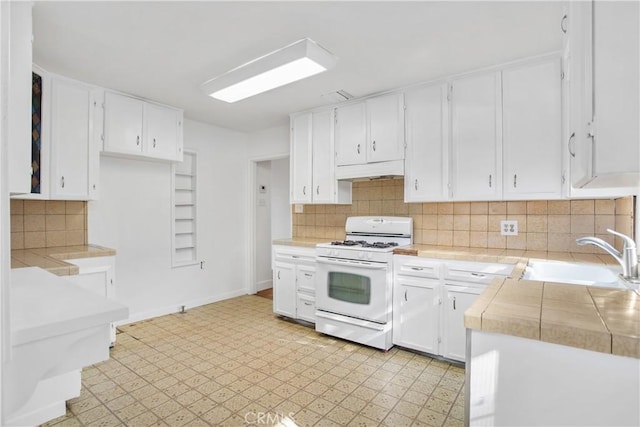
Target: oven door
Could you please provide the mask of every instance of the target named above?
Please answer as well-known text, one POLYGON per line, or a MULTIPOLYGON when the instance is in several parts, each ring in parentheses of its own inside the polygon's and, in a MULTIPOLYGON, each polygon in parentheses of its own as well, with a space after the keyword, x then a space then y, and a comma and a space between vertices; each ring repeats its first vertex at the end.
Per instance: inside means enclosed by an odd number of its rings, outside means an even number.
POLYGON ((379 323, 386 323, 391 320, 391 269, 390 264, 384 263, 323 257, 317 257, 316 286, 316 310, 340 314, 379 323))

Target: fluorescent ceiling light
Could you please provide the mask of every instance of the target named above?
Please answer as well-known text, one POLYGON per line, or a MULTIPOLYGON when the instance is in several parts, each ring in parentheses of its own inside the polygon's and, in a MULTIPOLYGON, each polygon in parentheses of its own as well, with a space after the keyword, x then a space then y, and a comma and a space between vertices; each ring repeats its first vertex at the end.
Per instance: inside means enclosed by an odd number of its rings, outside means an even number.
POLYGON ((285 47, 265 55, 204 83, 201 87, 211 97, 230 103, 238 101, 311 76, 327 70, 335 66, 337 58, 328 51, 309 39, 305 38, 285 47))

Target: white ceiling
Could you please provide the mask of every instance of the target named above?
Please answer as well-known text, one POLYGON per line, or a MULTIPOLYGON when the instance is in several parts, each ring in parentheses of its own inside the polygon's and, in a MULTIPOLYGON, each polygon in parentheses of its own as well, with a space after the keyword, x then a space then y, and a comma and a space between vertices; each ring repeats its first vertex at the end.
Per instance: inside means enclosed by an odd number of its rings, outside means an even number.
POLYGON ((410 2, 306 2, 70 2, 36 1, 34 7, 34 62, 52 72, 182 108, 188 118, 243 131, 252 131, 287 123, 289 113, 326 104, 321 95, 343 89, 358 97, 444 76, 561 49, 560 19, 562 15, 562 2, 490 2, 486 1, 410 2), (334 69, 308 79, 232 104, 210 98, 199 91, 200 84, 237 66, 304 37, 312 38, 340 58, 334 69))

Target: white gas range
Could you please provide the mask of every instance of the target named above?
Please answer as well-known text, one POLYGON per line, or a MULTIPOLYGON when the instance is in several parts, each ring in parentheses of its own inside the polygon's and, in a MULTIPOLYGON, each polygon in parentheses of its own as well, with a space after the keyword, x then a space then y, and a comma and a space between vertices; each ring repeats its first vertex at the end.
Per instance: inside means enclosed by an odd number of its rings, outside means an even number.
POLYGON ((349 217, 346 222, 346 241, 316 245, 317 272, 316 277, 316 331, 385 350, 392 348, 392 259, 393 249, 412 244, 413 219, 409 217, 383 217, 364 216, 360 217, 349 217))

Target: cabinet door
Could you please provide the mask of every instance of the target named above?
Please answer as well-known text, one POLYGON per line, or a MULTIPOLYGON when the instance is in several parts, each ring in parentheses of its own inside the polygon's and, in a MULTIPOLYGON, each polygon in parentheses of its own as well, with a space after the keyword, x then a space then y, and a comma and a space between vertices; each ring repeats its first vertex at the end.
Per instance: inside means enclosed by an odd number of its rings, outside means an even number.
POLYGON ((394 324, 393 331, 393 343, 405 347, 438 355, 439 318, 439 298, 440 286, 438 280, 423 279, 419 280, 397 277, 395 285, 393 320, 394 324))
MULTIPOLYGON (((8 47, 8 53, 3 52, 3 66, 8 58, 8 70, 3 70, 3 103, 6 99, 6 115, 8 150, 8 172, 9 192, 16 194, 29 194, 31 190, 31 158, 32 152, 31 135, 32 115, 31 117, 32 85, 32 2, 1 2, 2 15, 10 17, 2 23, 9 23, 8 46, 3 45, 3 50, 8 47), (8 76, 6 83, 11 90, 6 91, 4 76, 8 76)), ((3 34, 2 38, 3 42, 8 38, 3 34)))
POLYGON ((331 203, 335 202, 335 168, 334 133, 334 117, 333 110, 329 110, 312 114, 312 156, 313 194, 312 196, 314 203, 331 203))
POLYGON ((292 318, 296 318, 296 301, 297 295, 295 287, 295 265, 293 264, 276 262, 275 265, 273 281, 273 309, 275 313, 292 318))
POLYGON ((561 93, 561 66, 559 57, 522 66, 505 69, 502 74, 503 106, 503 135, 504 173, 503 191, 505 199, 524 198, 557 198, 561 196, 562 155, 561 150, 562 118, 561 93))
POLYGON ((458 79, 452 83, 452 137, 454 185, 453 197, 457 200, 501 200, 501 132, 500 73, 490 73, 458 79))
POLYGON ((71 199, 82 199, 87 200, 89 196, 89 169, 90 163, 89 152, 92 130, 92 121, 91 88, 85 85, 65 79, 52 78, 51 129, 51 181, 50 189, 52 198, 71 199))
POLYGON ((481 290, 478 288, 463 286, 445 285, 444 288, 445 295, 444 299, 443 322, 443 335, 442 340, 443 348, 442 355, 448 358, 461 361, 465 361, 466 355, 466 329, 464 325, 464 313, 472 304, 477 298, 481 290))
POLYGON ((143 109, 144 102, 140 100, 118 94, 107 92, 105 96, 104 152, 128 154, 142 154, 143 109))
POLYGON ((367 162, 371 163, 384 161, 404 159, 404 100, 402 92, 369 99, 366 102, 366 107, 368 119, 369 141, 367 148, 367 162))
POLYGON ((593 86, 593 110, 594 124, 593 156, 594 160, 593 169, 594 177, 611 174, 635 173, 637 187, 640 174, 640 14, 640 2, 611 2, 593 1, 593 70, 592 74, 593 86))
POLYGON ((312 200, 312 114, 307 113, 291 117, 291 123, 291 203, 310 203, 312 200))
POLYGON ((181 131, 181 111, 171 108, 164 107, 160 105, 144 102, 144 143, 143 150, 151 157, 169 160, 182 160, 181 131))
POLYGON ((448 117, 447 84, 441 84, 413 89, 405 93, 405 105, 407 150, 405 161, 405 202, 434 201, 448 200, 448 117))
POLYGON ((297 290, 311 295, 315 295, 315 266, 302 265, 298 265, 296 273, 296 286, 297 290))
POLYGON ((367 162, 366 154, 367 150, 366 137, 366 112, 364 103, 357 103, 336 108, 336 122, 335 139, 337 155, 337 165, 344 165, 363 164, 367 162))

